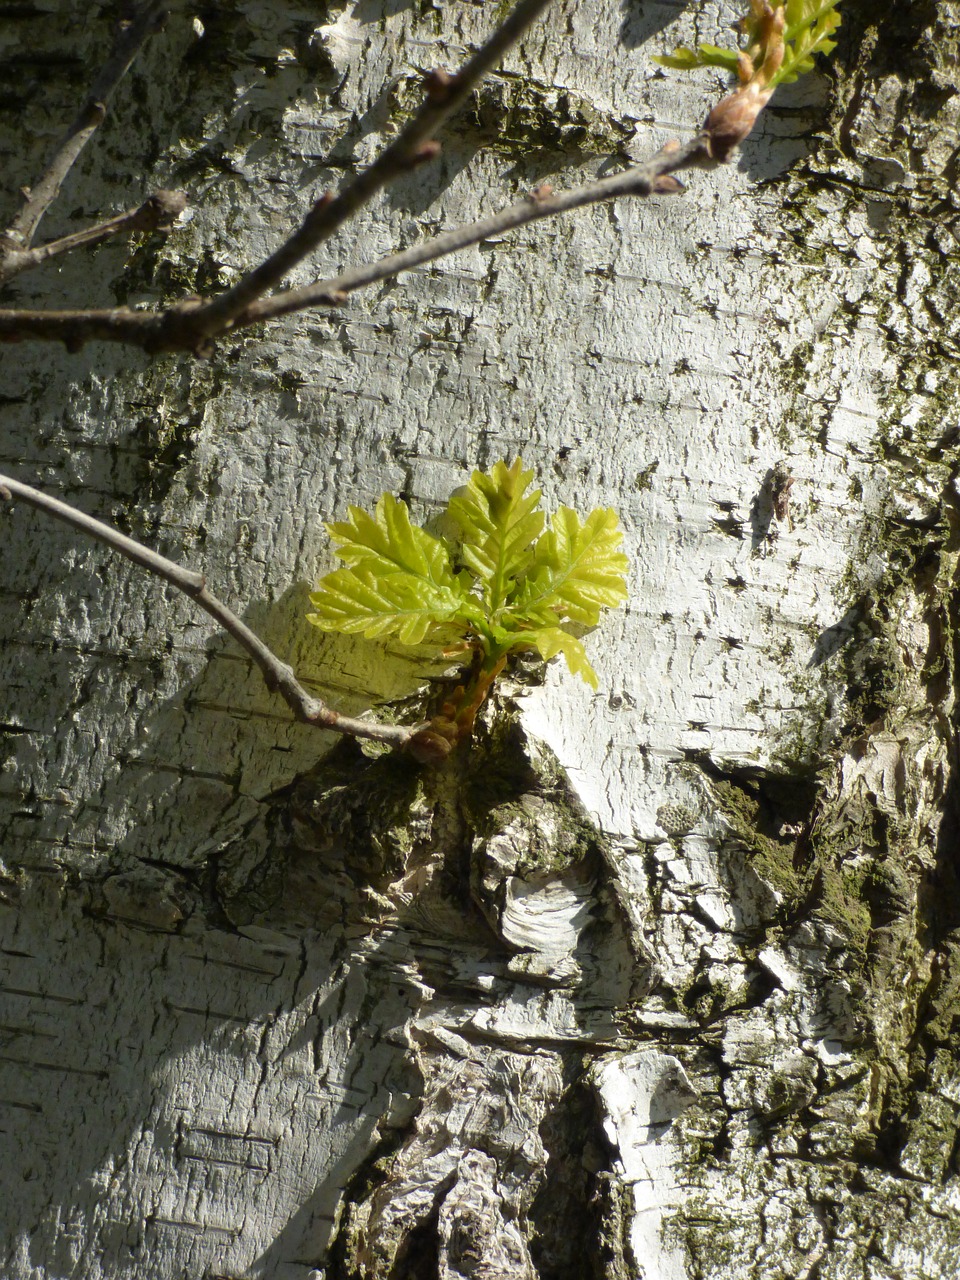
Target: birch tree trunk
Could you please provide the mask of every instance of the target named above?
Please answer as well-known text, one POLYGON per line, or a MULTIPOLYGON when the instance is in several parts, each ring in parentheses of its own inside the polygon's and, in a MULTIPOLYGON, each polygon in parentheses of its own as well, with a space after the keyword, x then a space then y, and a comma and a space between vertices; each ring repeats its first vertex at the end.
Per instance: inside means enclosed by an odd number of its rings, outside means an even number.
MULTIPOLYGON (((8 1280, 514 1278, 917 1280, 955 1275, 960 1249, 958 993, 960 942, 954 688, 958 527, 957 36, 955 4, 844 0, 843 40, 829 71, 779 91, 735 165, 689 176, 685 195, 597 207, 521 230, 359 295, 340 310, 305 313, 221 343, 210 360, 93 344, 74 354, 33 342, 3 349, 0 406, 2 466, 194 567, 334 706, 416 719, 425 701, 423 671, 400 651, 313 632, 304 622, 307 584, 331 565, 323 523, 393 490, 429 521, 474 468, 522 454, 551 505, 617 508, 632 564, 630 603, 587 641, 601 692, 531 666, 506 679, 473 742, 433 769, 295 724, 246 659, 185 599, 21 504, 0 513, 2 925, 0 1043, 0 1271, 8 1280)), ((458 65, 495 22, 497 5, 234 0, 173 15, 138 60, 44 228, 60 235, 167 186, 190 190, 187 224, 17 279, 0 305, 99 306, 211 294, 277 246, 322 189, 369 160, 418 100, 423 69, 458 65)), ((302 283, 499 207, 544 180, 565 188, 695 130, 720 92, 718 77, 666 75, 650 58, 682 41, 722 39, 735 5, 559 0, 447 133, 440 161, 398 182, 296 275, 302 283)), ((37 1, 0 10, 2 132, 9 216, 75 107, 107 42, 113 7, 37 1)))

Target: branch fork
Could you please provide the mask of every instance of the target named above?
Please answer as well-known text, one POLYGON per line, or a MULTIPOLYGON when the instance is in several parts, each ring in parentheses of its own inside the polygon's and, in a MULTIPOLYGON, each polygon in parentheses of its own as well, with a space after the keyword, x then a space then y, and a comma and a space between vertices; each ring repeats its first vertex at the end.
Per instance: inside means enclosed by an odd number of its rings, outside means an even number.
MULTIPOLYGON (((509 208, 306 288, 277 290, 283 278, 395 177, 437 157, 441 147, 433 135, 466 101, 475 86, 549 4, 550 0, 518 0, 513 10, 455 76, 439 68, 424 77, 425 99, 420 109, 378 158, 337 193, 324 192, 314 203, 297 230, 276 251, 227 290, 212 299, 186 298, 163 310, 0 311, 0 341, 58 340, 74 351, 93 338, 126 343, 147 351, 186 350, 205 357, 220 335, 310 307, 340 305, 356 290, 501 234, 523 224, 624 195, 676 194, 684 190, 675 172, 724 160, 750 129, 772 92, 770 82, 782 60, 783 27, 764 0, 752 0, 762 18, 759 46, 740 58, 741 88, 714 107, 700 132, 685 145, 671 141, 645 164, 558 194, 545 182, 509 208)), ((408 749, 421 760, 441 760, 469 728, 495 671, 477 696, 474 688, 459 689, 430 723, 412 728, 382 725, 341 715, 302 688, 290 666, 280 660, 236 614, 209 592, 203 575, 176 564, 109 526, 17 480, 0 476, 0 497, 8 501, 19 498, 99 540, 188 595, 239 643, 259 668, 269 689, 279 693, 299 721, 408 749)), ((105 118, 108 100, 149 35, 160 26, 165 10, 163 0, 142 0, 129 23, 122 25, 116 47, 42 177, 25 195, 21 210, 0 237, 0 285, 20 272, 60 255, 127 232, 170 228, 187 205, 183 191, 158 191, 135 208, 81 232, 35 247, 32 242, 39 224, 84 146, 105 118)))
MULTIPOLYGON (((557 195, 546 182, 510 208, 371 263, 301 289, 279 289, 287 274, 344 224, 388 182, 439 155, 440 145, 432 135, 464 104, 477 84, 547 6, 551 0, 519 0, 512 12, 454 76, 439 67, 424 76, 425 99, 420 109, 376 160, 337 193, 325 192, 316 200, 297 230, 269 257, 218 296, 207 300, 185 299, 160 311, 123 308, 54 311, 0 310, 0 342, 33 339, 62 341, 72 352, 94 339, 135 345, 148 352, 188 351, 201 358, 211 355, 217 337, 311 307, 341 305, 355 290, 537 219, 625 195, 677 194, 684 189, 672 172, 720 157, 710 141, 710 127, 685 147, 666 150, 628 172, 557 195)), ((148 213, 159 226, 169 226, 185 205, 184 193, 157 193, 142 206, 87 232, 35 249, 24 247, 0 252, 0 284, 14 273, 77 247, 96 243, 125 230, 150 227, 148 213)), ((156 1, 145 3, 133 25, 146 38, 145 14, 159 9, 156 1)), ((20 235, 18 219, 6 235, 20 235)))

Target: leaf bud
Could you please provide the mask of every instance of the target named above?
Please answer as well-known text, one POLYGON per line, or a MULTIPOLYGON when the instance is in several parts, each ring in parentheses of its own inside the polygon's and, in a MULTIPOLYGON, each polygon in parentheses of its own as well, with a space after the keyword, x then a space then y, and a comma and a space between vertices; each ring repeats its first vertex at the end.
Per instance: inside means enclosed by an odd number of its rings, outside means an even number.
POLYGON ((772 95, 772 89, 762 87, 755 80, 733 94, 726 97, 711 110, 702 129, 707 136, 711 158, 721 161, 728 160, 732 152, 750 133, 760 113, 772 95))

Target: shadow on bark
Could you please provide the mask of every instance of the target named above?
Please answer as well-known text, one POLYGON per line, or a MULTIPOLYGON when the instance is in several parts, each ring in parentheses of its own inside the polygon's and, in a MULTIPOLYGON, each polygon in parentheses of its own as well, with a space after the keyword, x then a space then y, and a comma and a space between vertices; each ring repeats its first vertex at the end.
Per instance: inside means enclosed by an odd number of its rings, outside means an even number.
POLYGON ((451 1258, 503 1256, 506 1273, 574 1280, 587 1256, 598 1256, 605 1146, 585 1079, 584 1049, 618 1042, 617 1009, 650 986, 649 960, 636 952, 610 881, 603 842, 549 750, 525 737, 512 715, 501 710, 492 725, 433 772, 395 754, 370 758, 348 739, 292 784, 237 812, 191 810, 180 819, 197 827, 196 855, 188 867, 130 856, 87 871, 13 872, 5 882, 4 942, 7 1052, 0 1100, 15 1154, 5 1201, 21 1220, 38 1222, 30 1247, 66 1270, 74 1244, 42 1213, 45 1204, 71 1206, 95 1225, 77 1247, 148 1274, 153 1255, 199 1275, 212 1264, 272 1277, 289 1265, 322 1266, 332 1237, 335 1275, 416 1276, 435 1247, 451 1258), (269 1204, 276 1229, 268 1248, 252 1256, 242 1206, 252 1195, 269 1204), (135 1194, 147 1175, 157 1191, 149 1206, 137 1207, 135 1194), (209 1204, 191 1190, 197 1178, 218 1190, 209 1204), (49 1143, 36 1136, 50 1115, 49 1143), (575 1213, 579 1231, 564 1235, 575 1213))
POLYGON ((326 890, 313 896, 340 902, 344 935, 357 939, 354 963, 411 973, 419 999, 407 1026, 409 1067, 422 1081, 407 1123, 381 1133, 348 1188, 331 1255, 330 1277, 421 1277, 435 1274, 435 1259, 498 1258, 510 1276, 580 1277, 587 1256, 600 1257, 597 1173, 605 1164, 603 1138, 585 1086, 582 1042, 600 1044, 617 1038, 616 1010, 639 984, 615 901, 605 894, 602 844, 549 752, 527 740, 509 715, 453 754, 442 769, 426 770, 390 755, 371 760, 348 741, 286 793, 296 850, 287 862, 288 883, 272 910, 302 909, 306 898, 295 868, 308 851, 326 890), (528 936, 517 903, 534 918, 528 936), (567 1234, 574 1211, 582 1230, 567 1234), (562 1005, 572 1022, 558 1022, 562 1005))

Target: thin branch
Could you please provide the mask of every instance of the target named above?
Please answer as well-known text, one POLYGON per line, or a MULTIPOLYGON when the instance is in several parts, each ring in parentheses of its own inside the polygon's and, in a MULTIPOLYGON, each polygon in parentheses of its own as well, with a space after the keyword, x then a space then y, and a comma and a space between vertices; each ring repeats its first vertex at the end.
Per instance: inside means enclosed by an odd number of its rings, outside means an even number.
POLYGON ((157 337, 172 311, 177 312, 186 305, 181 303, 177 308, 162 312, 138 311, 125 307, 106 309, 39 310, 19 309, 0 310, 0 341, 17 342, 27 339, 62 341, 69 352, 78 352, 91 340, 113 341, 139 347, 149 352, 161 349, 189 349, 189 342, 164 348, 158 346, 157 337))
MULTIPOLYGON (((710 163, 709 139, 702 133, 683 146, 665 149, 649 161, 621 173, 556 194, 546 184, 532 192, 529 197, 497 213, 453 229, 369 264, 352 268, 338 276, 301 289, 283 291, 253 304, 237 321, 238 328, 318 305, 338 305, 356 290, 502 234, 519 226, 622 196, 645 197, 655 193, 675 193, 684 188, 669 176, 679 170, 710 163)), ((2 338, 3 315, 0 311, 0 334, 2 338)))
POLYGON ((49 260, 78 248, 89 248, 114 237, 134 231, 149 232, 170 226, 188 204, 186 194, 180 191, 158 190, 139 206, 87 229, 38 246, 20 250, 13 248, 5 255, 0 256, 0 285, 23 271, 36 267, 49 260))
MULTIPOLYGON (((436 155, 440 147, 431 139, 442 124, 464 104, 475 87, 548 5, 551 0, 519 0, 514 9, 455 76, 436 70, 426 80, 427 95, 422 107, 378 158, 335 196, 327 193, 316 202, 297 231, 266 260, 223 293, 207 301, 191 299, 161 311, 139 312, 125 308, 56 312, 0 311, 0 340, 18 340, 25 337, 62 340, 73 351, 92 339, 117 341, 139 346, 148 351, 187 350, 209 355, 213 338, 233 328, 240 316, 370 200, 388 181, 436 155)), ((6 254, 25 248, 26 241, 14 238, 6 254)), ((19 234, 16 222, 7 237, 19 234)), ((4 272, 0 257, 0 283, 4 272)))
MULTIPOLYGON (((234 321, 235 330, 310 307, 339 305, 353 291, 530 222, 625 195, 642 196, 683 190, 672 174, 682 169, 711 163, 708 137, 702 133, 682 147, 665 148, 649 161, 624 172, 556 194, 542 186, 528 198, 500 212, 414 245, 409 249, 309 286, 256 301, 234 321)), ((0 310, 0 341, 16 341, 29 338, 63 341, 71 351, 79 349, 85 342, 97 339, 132 344, 149 351, 194 349, 194 332, 189 326, 189 311, 203 305, 195 301, 160 312, 124 309, 53 311, 0 310)))
POLYGON ((0 498, 9 501, 20 498, 42 511, 95 538, 186 594, 221 625, 250 656, 259 668, 269 689, 280 694, 299 721, 357 737, 373 739, 395 747, 416 746, 419 732, 417 728, 380 724, 342 715, 308 693, 297 681, 291 667, 281 661, 237 615, 207 590, 204 576, 180 566, 109 526, 77 510, 68 504, 11 478, 0 475, 0 498))
POLYGON ((61 141, 47 170, 35 185, 25 193, 25 203, 6 230, 0 234, 0 253, 4 254, 29 248, 41 219, 57 195, 64 180, 89 139, 103 121, 110 98, 148 37, 159 27, 166 10, 166 0, 144 0, 129 21, 123 24, 119 32, 113 53, 97 77, 82 108, 61 141))
POLYGON ((551 0, 520 0, 506 18, 454 77, 438 70, 427 78, 427 95, 422 107, 374 162, 331 198, 328 194, 317 201, 299 229, 277 251, 228 290, 191 313, 190 325, 196 337, 194 345, 226 331, 257 299, 280 282, 286 274, 348 220, 392 179, 436 155, 439 148, 430 142, 443 123, 464 105, 475 86, 490 72, 543 11, 551 0))

